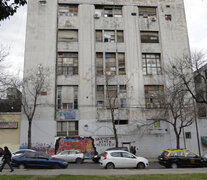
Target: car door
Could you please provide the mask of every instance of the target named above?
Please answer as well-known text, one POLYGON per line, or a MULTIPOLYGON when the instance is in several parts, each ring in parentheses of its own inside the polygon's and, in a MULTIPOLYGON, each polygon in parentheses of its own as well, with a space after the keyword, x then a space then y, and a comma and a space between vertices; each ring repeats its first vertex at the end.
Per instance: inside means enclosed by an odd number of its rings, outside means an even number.
POLYGON ((115 167, 118 168, 124 167, 124 161, 122 157, 121 152, 110 152, 110 158, 107 158, 107 161, 110 162, 114 163, 115 167))
POLYGON ((185 166, 196 167, 200 166, 202 162, 201 163, 201 158, 199 156, 194 153, 190 151, 186 151, 185 153, 186 155, 185 166))
POLYGON ((69 162, 69 158, 68 155, 69 151, 64 151, 60 153, 57 157, 59 159, 69 162))
POLYGON ((123 152, 121 153, 122 155, 123 166, 129 168, 138 166, 137 165, 137 158, 132 154, 128 152, 123 152))
POLYGON ((75 162, 76 160, 76 151, 70 150, 72 151, 68 151, 68 162, 75 162))

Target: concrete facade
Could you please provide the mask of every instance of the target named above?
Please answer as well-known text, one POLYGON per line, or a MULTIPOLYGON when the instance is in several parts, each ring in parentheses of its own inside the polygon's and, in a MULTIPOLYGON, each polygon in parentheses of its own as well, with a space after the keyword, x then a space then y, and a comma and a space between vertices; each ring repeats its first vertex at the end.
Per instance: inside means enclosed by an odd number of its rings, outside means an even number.
MULTIPOLYGON (((170 1, 156 0, 50 0, 34 0, 28 2, 28 12, 25 54, 24 75, 25 77, 28 71, 40 64, 44 67, 48 67, 52 70, 51 79, 51 92, 48 92, 47 96, 42 97, 41 101, 47 101, 49 105, 45 105, 37 109, 32 126, 32 144, 45 144, 54 145, 55 138, 62 136, 69 136, 92 137, 97 151, 101 152, 110 146, 114 146, 113 133, 109 110, 104 105, 101 109, 97 107, 97 86, 105 86, 105 79, 104 75, 97 75, 97 53, 102 53, 102 63, 105 64, 109 55, 115 55, 115 63, 114 68, 110 67, 110 73, 115 69, 115 75, 110 82, 110 85, 126 87, 126 106, 115 110, 115 120, 125 122, 121 125, 116 125, 118 131, 119 145, 134 146, 138 147, 137 154, 150 157, 155 157, 161 153, 164 149, 175 147, 175 137, 170 126, 160 121, 159 127, 143 127, 142 125, 152 120, 157 113, 157 109, 147 107, 145 97, 145 86, 164 86, 168 84, 163 73, 143 74, 143 55, 159 55, 161 69, 171 61, 184 54, 189 54, 190 52, 183 0, 174 0, 170 1), (64 64, 64 57, 70 63, 73 58, 73 69, 76 56, 78 57, 78 73, 69 74, 59 73, 58 68, 60 59, 64 64), (118 57, 119 53, 124 55, 124 74, 118 75, 121 71, 119 67, 118 57), (110 42, 104 42, 106 37, 104 33, 108 31, 113 31, 116 38, 110 42), (155 34, 148 38, 154 42, 142 43, 141 34, 151 33, 155 34), (62 40, 61 34, 69 31, 73 33, 73 37, 66 40, 62 40), (103 42, 97 41, 96 32, 102 33, 103 42), (117 42, 118 36, 118 32, 123 32, 123 42, 117 42), (147 14, 150 9, 144 9, 145 14, 141 14, 141 8, 152 8, 153 14, 147 14), (102 15, 109 9, 111 13, 102 15), (69 103, 72 97, 74 103, 69 103), (76 12, 76 5, 79 10, 76 12), (158 35, 158 42, 155 41, 158 35), (100 13, 100 9, 105 9, 100 13), (68 5, 69 11, 66 10, 68 5)), ((27 129, 28 123, 26 117, 22 115, 21 145, 27 142, 27 129)), ((190 142, 186 142, 186 147, 198 153, 194 132, 192 130, 192 138, 190 142)), ((103 71, 107 71, 107 65, 103 65, 103 71)), ((181 148, 184 142, 181 139, 181 148)))

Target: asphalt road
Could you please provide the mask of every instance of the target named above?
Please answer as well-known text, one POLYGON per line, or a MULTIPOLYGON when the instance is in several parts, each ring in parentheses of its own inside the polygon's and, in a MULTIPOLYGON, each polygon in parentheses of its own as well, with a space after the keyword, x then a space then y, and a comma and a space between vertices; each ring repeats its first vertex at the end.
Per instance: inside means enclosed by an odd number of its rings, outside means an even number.
POLYGON ((112 169, 108 170, 103 168, 98 164, 91 162, 86 162, 82 164, 80 164, 70 163, 67 169, 19 169, 15 168, 14 172, 10 173, 10 169, 8 169, 8 167, 1 172, 0 175, 6 174, 29 175, 57 175, 62 174, 81 175, 126 175, 147 174, 174 174, 195 173, 207 173, 207 168, 189 168, 167 169, 162 167, 156 162, 151 162, 150 166, 148 168, 144 169, 112 169))

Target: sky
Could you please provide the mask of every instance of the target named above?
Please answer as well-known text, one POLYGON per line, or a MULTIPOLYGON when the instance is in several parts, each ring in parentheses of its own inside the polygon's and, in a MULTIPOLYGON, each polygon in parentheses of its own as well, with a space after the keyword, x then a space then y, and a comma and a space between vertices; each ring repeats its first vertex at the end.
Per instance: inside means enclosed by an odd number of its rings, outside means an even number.
MULTIPOLYGON (((18 9, 18 11, 15 15, 4 21, 0 21, 0 47, 9 48, 9 54, 3 64, 6 70, 13 74, 17 74, 22 75, 24 60, 25 37, 26 29, 26 21, 27 7, 25 6, 18 9)), ((187 24, 188 27, 189 39, 191 51, 197 51, 201 50, 205 53, 207 53, 207 0, 184 0, 185 4, 185 8, 187 24)))

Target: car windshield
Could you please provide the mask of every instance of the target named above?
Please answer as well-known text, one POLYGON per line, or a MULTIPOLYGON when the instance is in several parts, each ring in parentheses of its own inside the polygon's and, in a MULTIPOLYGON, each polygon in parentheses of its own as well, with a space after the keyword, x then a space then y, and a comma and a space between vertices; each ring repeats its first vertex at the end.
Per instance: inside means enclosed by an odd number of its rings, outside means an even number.
POLYGON ((167 156, 169 152, 168 151, 164 151, 161 155, 163 156, 167 156))

